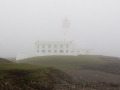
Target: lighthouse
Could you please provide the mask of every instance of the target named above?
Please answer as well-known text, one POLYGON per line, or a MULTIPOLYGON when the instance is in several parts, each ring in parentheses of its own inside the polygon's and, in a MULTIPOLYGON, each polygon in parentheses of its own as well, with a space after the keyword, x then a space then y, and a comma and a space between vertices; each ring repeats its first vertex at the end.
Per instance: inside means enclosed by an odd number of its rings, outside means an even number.
POLYGON ((62 28, 64 37, 64 41, 66 41, 68 36, 68 33, 70 26, 69 20, 66 18, 65 18, 62 23, 62 28))

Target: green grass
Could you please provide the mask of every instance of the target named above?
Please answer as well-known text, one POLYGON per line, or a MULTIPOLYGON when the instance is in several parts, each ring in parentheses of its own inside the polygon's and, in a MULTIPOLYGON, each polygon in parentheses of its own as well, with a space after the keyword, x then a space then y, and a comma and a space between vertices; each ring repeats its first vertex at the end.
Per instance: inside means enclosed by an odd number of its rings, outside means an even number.
MULTIPOLYGON (((2 63, 0 65, 0 70, 18 69, 24 69, 28 70, 31 69, 35 69, 47 67, 54 67, 60 69, 81 69, 85 66, 101 65, 106 64, 107 61, 105 56, 88 55, 87 55, 82 55, 78 56, 47 56, 35 57, 31 58, 18 61, 16 61, 20 63, 4 63, 6 64, 2 63)), ((108 56, 107 59, 109 59, 108 56)), ((2 60, 3 62, 3 59, 2 60)))
POLYGON ((37 65, 23 64, 24 63, 19 64, 14 63, 12 64, 0 64, 0 70, 16 70, 14 69, 23 70, 28 70, 41 68, 45 68, 46 67, 37 65))
MULTIPOLYGON (((21 63, 20 64, 18 63, 13 63, 9 64, 0 64, 0 80, 1 80, 7 77, 8 78, 10 73, 12 72, 16 72, 19 71, 24 72, 29 71, 29 72, 28 76, 24 77, 24 79, 35 79, 41 81, 39 80, 43 81, 46 80, 45 74, 44 73, 48 70, 47 67, 38 65, 33 65, 21 63)), ((23 80, 22 76, 20 76, 22 79, 23 80)), ((21 82, 20 79, 19 82, 21 82)), ((13 75, 15 74, 10 74, 13 75)))
POLYGON ((13 62, 8 60, 7 59, 1 58, 0 58, 0 64, 11 63, 13 62))
POLYGON ((79 56, 47 56, 35 57, 31 58, 18 61, 20 63, 26 63, 38 65, 45 66, 49 66, 50 68, 50 66, 61 69, 79 69, 83 67, 85 65, 96 65, 103 64, 106 62, 104 61, 99 59, 99 57, 91 55, 81 55, 79 56))

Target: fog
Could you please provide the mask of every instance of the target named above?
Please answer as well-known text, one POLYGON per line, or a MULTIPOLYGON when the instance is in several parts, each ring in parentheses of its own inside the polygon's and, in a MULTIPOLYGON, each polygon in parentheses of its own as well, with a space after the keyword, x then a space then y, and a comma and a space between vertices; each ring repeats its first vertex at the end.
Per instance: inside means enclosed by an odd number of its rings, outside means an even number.
POLYGON ((70 27, 67 32, 68 34, 68 40, 73 40, 76 44, 78 48, 94 49, 94 54, 103 55, 113 56, 120 57, 120 0, 0 0, 0 57, 15 57, 17 53, 26 52, 35 52, 35 42, 39 40, 51 40, 49 41, 63 40, 63 35, 62 22, 64 18, 68 19, 70 23, 70 27))

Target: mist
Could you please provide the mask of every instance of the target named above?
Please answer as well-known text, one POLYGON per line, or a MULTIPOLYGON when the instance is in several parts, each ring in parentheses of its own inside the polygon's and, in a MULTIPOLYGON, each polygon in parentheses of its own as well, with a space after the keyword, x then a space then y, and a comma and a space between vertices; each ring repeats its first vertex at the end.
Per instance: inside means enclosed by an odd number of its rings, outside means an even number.
POLYGON ((101 55, 113 56, 120 57, 120 0, 1 0, 0 3, 0 57, 15 57, 17 53, 26 52, 35 52, 35 43, 39 40, 43 40, 41 41, 47 40, 54 41, 59 40, 63 40, 63 35, 62 22, 64 18, 68 19, 70 23, 70 27, 68 33, 68 40, 73 40, 76 44, 78 48, 83 48, 92 49, 94 50, 94 54, 101 55))

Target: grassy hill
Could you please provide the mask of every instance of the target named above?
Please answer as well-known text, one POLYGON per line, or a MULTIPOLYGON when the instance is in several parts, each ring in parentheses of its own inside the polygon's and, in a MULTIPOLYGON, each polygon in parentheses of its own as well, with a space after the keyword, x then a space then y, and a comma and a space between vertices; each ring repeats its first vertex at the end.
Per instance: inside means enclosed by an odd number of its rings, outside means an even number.
MULTIPOLYGON (((76 71, 74 75, 76 75, 77 72, 79 72, 79 70, 88 70, 93 71, 99 71, 99 74, 101 71, 101 76, 103 76, 103 73, 102 72, 106 73, 107 76, 107 72, 109 74, 113 74, 120 75, 120 58, 116 57, 105 56, 95 55, 81 55, 79 56, 49 56, 35 57, 27 59, 21 60, 18 62, 22 63, 26 63, 38 65, 44 66, 48 66, 57 68, 63 70, 74 70, 76 71)), ((85 75, 86 73, 86 71, 85 71, 85 75)))
POLYGON ((14 63, 11 63, 7 64, 0 64, 0 70, 17 70, 15 69, 20 70, 32 70, 40 68, 45 68, 43 66, 33 65, 21 63, 19 64, 14 63))
POLYGON ((54 68, 48 67, 40 67, 35 65, 23 64, 10 64, 12 65, 6 68, 7 64, 4 65, 5 68, 2 68, 0 71, 0 90, 119 90, 120 86, 120 84, 117 84, 113 82, 112 83, 108 82, 101 82, 103 81, 95 82, 87 82, 83 80, 78 81, 80 80, 78 79, 77 81, 74 79, 69 75, 64 72, 54 68), (8 68, 11 67, 13 68, 8 68), (33 68, 34 66, 34 70, 33 68))
POLYGON ((120 75, 120 58, 116 57, 105 56, 95 55, 80 55, 78 56, 46 56, 36 57, 25 59, 18 61, 20 63, 27 63, 37 65, 52 67, 56 67, 55 68, 66 70, 64 69, 86 69, 95 70, 107 72, 111 73, 118 74, 120 75))
POLYGON ((12 58, 7 58, 5 59, 9 60, 13 62, 16 62, 16 58, 14 57, 10 57, 12 58))
MULTIPOLYGON (((38 65, 33 65, 22 63, 1 63, 0 66, 0 90, 58 90, 59 86, 55 87, 53 86, 56 86, 58 84, 66 84, 70 85, 68 84, 73 84, 74 80, 71 76, 62 71, 51 67, 47 67, 38 65), (53 89, 54 88, 56 89, 53 89)), ((5 59, 0 59, 3 61, 8 61, 5 59)))
MULTIPOLYGON (((58 70, 54 68, 48 67, 41 67, 36 65, 22 64, 4 64, 2 65, 1 63, 0 68, 0 90, 53 90, 54 86, 57 84, 71 84, 74 79, 72 79, 72 77, 65 73, 65 72, 58 70)), ((57 90, 56 88, 55 90, 57 90)))
POLYGON ((90 55, 83 55, 79 56, 49 56, 35 57, 31 58, 18 61, 20 63, 26 63, 45 66, 50 66, 61 69, 79 69, 83 67, 84 66, 89 65, 93 66, 91 65, 97 65, 104 64, 106 61, 101 60, 99 57, 90 55))
POLYGON ((11 63, 12 63, 12 61, 2 58, 0 58, 0 64, 11 63))
POLYGON ((80 89, 89 90, 93 89, 108 90, 119 90, 120 84, 119 85, 120 81, 119 82, 120 76, 119 74, 120 68, 119 69, 120 64, 120 59, 115 57, 99 56, 94 56, 84 55, 82 56, 53 56, 35 57, 31 58, 18 61, 20 62, 18 63, 13 63, 5 59, 1 59, 0 70, 0 90, 63 90, 61 89, 68 90, 69 87, 69 90, 82 90, 80 89), (60 70, 53 68, 50 66, 65 70, 68 74, 60 70), (75 79, 74 79, 70 76, 74 76, 75 79), (112 72, 114 71, 118 73, 116 73, 112 72), (99 82, 97 81, 98 79, 99 81, 99 82), (99 84, 99 88, 98 86, 99 84))

